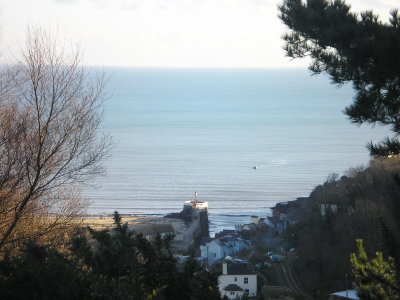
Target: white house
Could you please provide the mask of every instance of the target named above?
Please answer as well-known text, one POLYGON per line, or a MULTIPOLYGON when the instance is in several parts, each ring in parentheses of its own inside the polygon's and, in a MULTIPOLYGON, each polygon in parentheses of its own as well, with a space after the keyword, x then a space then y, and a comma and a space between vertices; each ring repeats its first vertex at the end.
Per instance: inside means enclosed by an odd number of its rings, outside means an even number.
POLYGON ((218 239, 214 239, 209 242, 205 242, 204 244, 200 245, 201 257, 203 260, 207 260, 208 265, 211 265, 217 261, 227 256, 238 252, 250 246, 250 242, 237 237, 229 236, 224 236, 218 239))
POLYGON ((241 263, 229 261, 224 260, 222 264, 222 273, 219 277, 219 290, 222 297, 226 296, 230 299, 237 299, 235 298, 240 297, 245 293, 251 297, 255 297, 257 294, 257 276, 256 272, 248 270, 246 263, 241 263))
POLYGON ((200 246, 201 253, 201 257, 207 260, 207 263, 210 265, 214 263, 216 261, 226 256, 223 254, 228 250, 223 248, 225 248, 224 246, 219 239, 215 239, 217 240, 213 240, 209 243, 200 246))

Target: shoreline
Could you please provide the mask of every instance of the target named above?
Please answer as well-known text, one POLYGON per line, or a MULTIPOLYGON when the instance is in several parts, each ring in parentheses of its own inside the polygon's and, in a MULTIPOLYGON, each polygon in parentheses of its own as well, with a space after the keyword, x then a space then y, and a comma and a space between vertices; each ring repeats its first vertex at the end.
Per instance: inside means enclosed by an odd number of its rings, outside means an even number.
MULTIPOLYGON (((97 230, 108 229, 114 226, 114 214, 86 214, 81 216, 79 219, 81 222, 80 226, 84 227, 90 227, 93 229, 97 230)), ((122 223, 129 222, 127 223, 137 221, 141 219, 148 219, 152 217, 150 215, 144 216, 145 215, 129 214, 122 214, 120 215, 122 223)))
MULTIPOLYGON (((208 215, 210 236, 212 236, 217 233, 224 229, 234 229, 236 224, 243 224, 247 223, 250 217, 255 214, 247 213, 230 214, 228 213, 215 213, 208 211, 208 215)), ((113 213, 87 213, 82 215, 83 222, 83 226, 90 226, 94 229, 104 229, 109 228, 113 226, 113 213)), ((148 213, 144 214, 138 213, 121 213, 122 222, 135 222, 142 218, 146 219, 157 218, 163 219, 168 214, 152 213, 148 213)), ((272 212, 270 207, 264 207, 266 208, 258 213, 260 217, 264 217, 271 216, 272 212)))

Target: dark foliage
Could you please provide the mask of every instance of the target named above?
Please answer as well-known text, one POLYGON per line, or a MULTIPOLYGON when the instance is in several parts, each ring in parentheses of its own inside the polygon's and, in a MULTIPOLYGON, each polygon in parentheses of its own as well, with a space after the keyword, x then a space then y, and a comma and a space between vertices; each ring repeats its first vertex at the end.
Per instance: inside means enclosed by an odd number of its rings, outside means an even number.
MULTIPOLYGON (((374 160, 368 169, 351 170, 351 176, 344 176, 339 180, 332 182, 328 182, 318 187, 310 194, 309 201, 310 211, 304 221, 289 228, 284 234, 287 246, 296 248, 298 255, 295 267, 303 284, 315 297, 324 299, 331 292, 345 289, 345 274, 351 274, 351 267, 349 259, 350 254, 356 251, 354 241, 360 238, 364 240, 367 254, 371 255, 378 251, 384 253, 386 257, 393 257, 394 265, 397 274, 400 274, 400 183, 399 178, 400 162, 398 158, 374 160), (321 212, 321 205, 334 205, 338 210, 327 210, 324 216, 321 212)), ((355 278, 349 278, 349 283, 355 278)))
POLYGON ((55 250, 47 247, 37 245, 29 242, 19 256, 9 257, 7 254, 4 259, 0 262, 0 299, 87 299, 89 295, 86 286, 85 272, 81 272, 77 265, 55 250))
POLYGON ((194 259, 187 260, 182 270, 178 269, 176 261, 170 249, 171 235, 163 238, 159 236, 152 242, 148 241, 141 235, 135 235, 128 230, 127 224, 122 224, 119 215, 115 213, 115 228, 111 230, 96 231, 89 229, 87 235, 74 238, 71 243, 71 251, 68 255, 60 253, 56 250, 48 247, 28 244, 20 255, 11 257, 6 255, 0 262, 0 299, 130 299, 134 300, 149 299, 157 300, 168 299, 191 299, 195 300, 206 299, 220 299, 218 288, 218 277, 199 267, 194 259))
POLYGON ((389 156, 396 155, 400 153, 400 144, 398 140, 387 137, 387 138, 378 144, 374 145, 371 141, 367 145, 367 149, 370 151, 371 155, 378 156, 389 156))
MULTIPOLYGON (((281 20, 289 27, 290 31, 284 35, 286 55, 293 58, 310 57, 312 62, 309 68, 314 74, 327 73, 330 77, 333 83, 340 84, 351 82, 356 93, 354 102, 344 110, 351 121, 360 124, 365 122, 373 124, 377 123, 391 126, 392 130, 398 135, 400 131, 400 15, 397 10, 392 11, 389 23, 383 23, 371 10, 357 14, 350 12, 350 6, 343 1, 339 0, 330 1, 326 0, 284 0, 283 4, 279 7, 281 20)), ((390 143, 386 141, 375 147, 368 146, 372 154, 377 155, 398 154, 400 150, 400 142, 396 139, 390 139, 390 143)))

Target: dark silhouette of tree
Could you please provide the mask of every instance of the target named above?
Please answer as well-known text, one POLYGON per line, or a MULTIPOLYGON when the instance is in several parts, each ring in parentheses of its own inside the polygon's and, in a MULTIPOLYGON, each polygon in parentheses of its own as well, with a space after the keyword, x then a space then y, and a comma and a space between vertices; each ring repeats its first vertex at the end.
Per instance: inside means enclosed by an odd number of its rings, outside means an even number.
POLYGON ((190 259, 183 265, 183 269, 178 268, 177 263, 170 249, 171 236, 159 237, 153 242, 148 241, 141 235, 134 235, 128 228, 127 224, 122 224, 119 215, 115 213, 115 227, 111 230, 104 230, 100 231, 90 230, 84 235, 74 238, 71 242, 71 253, 61 253, 50 247, 29 243, 19 255, 6 255, 0 262, 0 299, 99 299, 116 300, 120 299, 145 300, 220 300, 220 294, 218 288, 218 275, 210 273, 198 265, 194 258, 190 259))
POLYGON ((73 241, 72 251, 76 257, 81 258, 84 268, 88 268, 94 279, 93 283, 94 293, 103 295, 103 299, 191 299, 195 300, 206 299, 220 299, 218 287, 218 277, 199 267, 193 259, 189 260, 184 266, 183 271, 178 270, 176 261, 170 247, 173 236, 169 235, 163 237, 157 236, 153 242, 148 241, 141 235, 134 235, 128 228, 127 224, 121 224, 120 216, 116 212, 114 216, 115 228, 110 231, 106 230, 100 231, 89 230, 90 237, 83 236, 73 241))
POLYGON ((89 283, 86 279, 85 273, 80 270, 77 265, 56 250, 45 246, 40 246, 31 242, 30 241, 19 255, 12 256, 6 255, 0 262, 0 299, 5 299, 26 300, 30 299, 34 300, 71 299, 89 299, 90 294, 87 288, 89 283))
MULTIPOLYGON (((327 73, 330 77, 333 83, 341 85, 348 82, 352 83, 356 95, 353 103, 343 110, 351 121, 358 124, 365 123, 390 125, 396 135, 400 133, 400 16, 397 10, 392 11, 389 23, 383 23, 371 10, 357 14, 350 11, 350 6, 343 1, 339 0, 330 1, 326 0, 285 0, 279 8, 281 21, 291 30, 282 37, 286 43, 284 48, 288 57, 296 58, 310 57, 312 62, 309 68, 314 74, 327 73)), ((397 138, 389 138, 376 145, 370 143, 366 146, 372 154, 380 156, 400 153, 400 144, 397 138)))

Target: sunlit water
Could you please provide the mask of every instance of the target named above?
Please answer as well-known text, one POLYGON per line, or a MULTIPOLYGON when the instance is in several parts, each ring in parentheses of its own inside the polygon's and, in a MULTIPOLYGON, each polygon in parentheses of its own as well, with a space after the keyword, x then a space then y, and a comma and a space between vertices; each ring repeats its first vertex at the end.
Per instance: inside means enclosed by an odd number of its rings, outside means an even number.
POLYGON ((105 106, 104 131, 112 135, 117 144, 110 159, 105 163, 107 175, 95 179, 96 188, 86 188, 85 195, 91 202, 89 213, 110 213, 116 210, 121 213, 140 214, 163 214, 179 211, 185 200, 191 200, 196 190, 200 200, 209 202, 209 211, 212 231, 223 228, 232 228, 235 223, 247 222, 250 215, 266 216, 271 206, 278 202, 292 200, 300 196, 307 196, 316 185, 323 183, 329 173, 342 173, 350 167, 368 163, 369 156, 365 146, 369 140, 377 141, 391 132, 386 128, 358 127, 350 123, 341 111, 352 101, 353 93, 350 85, 338 88, 330 84, 326 77, 312 76, 305 70, 187 70, 157 69, 107 69, 107 73, 112 75, 108 87, 111 97, 105 106))

